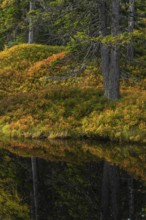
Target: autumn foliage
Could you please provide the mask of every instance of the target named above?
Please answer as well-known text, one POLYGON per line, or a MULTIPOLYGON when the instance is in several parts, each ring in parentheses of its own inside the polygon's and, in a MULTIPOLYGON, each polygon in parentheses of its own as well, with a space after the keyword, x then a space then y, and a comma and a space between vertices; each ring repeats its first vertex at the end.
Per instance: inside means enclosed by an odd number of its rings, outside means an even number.
MULTIPOLYGON (((62 53, 54 54, 46 59, 39 61, 33 64, 30 68, 28 72, 30 75, 33 75, 40 72, 42 69, 44 70, 49 67, 52 63, 53 62, 59 59, 63 59, 65 57, 65 53, 64 52, 60 52, 62 53)), ((47 73, 46 74, 47 76, 47 73)))
POLYGON ((82 74, 70 78, 70 74, 78 71, 81 64, 76 63, 75 59, 65 52, 64 47, 57 47, 33 44, 31 45, 23 44, 11 48, 1 52, 0 53, 0 133, 7 136, 29 138, 33 139, 40 138, 53 138, 82 137, 106 139, 116 141, 139 142, 146 143, 146 115, 145 117, 146 102, 145 81, 143 80, 135 85, 127 81, 121 83, 122 97, 120 101, 116 102, 107 102, 103 95, 103 87, 100 73, 100 69, 94 68, 90 63, 82 74), (51 76, 69 76, 64 80, 46 80, 46 78, 51 76))

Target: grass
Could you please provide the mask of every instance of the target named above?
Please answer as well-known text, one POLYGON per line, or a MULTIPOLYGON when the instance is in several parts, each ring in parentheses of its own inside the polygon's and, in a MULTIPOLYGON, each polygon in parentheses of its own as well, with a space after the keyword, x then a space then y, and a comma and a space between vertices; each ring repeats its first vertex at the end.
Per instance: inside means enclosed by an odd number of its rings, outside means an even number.
POLYGON ((122 142, 137 142, 146 143, 146 103, 145 80, 141 81, 136 85, 132 86, 131 82, 127 83, 122 83, 121 88, 122 98, 117 102, 109 102, 104 98, 102 80, 100 72, 95 67, 90 64, 82 74, 76 77, 70 78, 64 81, 46 81, 46 77, 62 76, 70 74, 74 68, 78 71, 79 67, 72 57, 66 54, 63 47, 52 47, 34 44, 30 45, 23 45, 15 46, 0 53, 0 112, 0 133, 4 136, 19 137, 35 139, 46 138, 46 139, 55 138, 81 138, 81 137, 105 139, 122 142))

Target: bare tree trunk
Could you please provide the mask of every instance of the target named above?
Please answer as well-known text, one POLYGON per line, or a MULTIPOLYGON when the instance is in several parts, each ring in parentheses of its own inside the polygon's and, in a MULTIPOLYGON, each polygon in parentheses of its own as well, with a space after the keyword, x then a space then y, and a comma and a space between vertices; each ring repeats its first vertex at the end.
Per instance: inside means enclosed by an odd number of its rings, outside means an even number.
MULTIPOLYGON (((119 55, 119 46, 117 45, 112 45, 111 50, 111 58, 110 69, 109 86, 108 97, 106 98, 110 99, 115 100, 120 98, 120 72, 119 55)), ((112 9, 111 28, 111 32, 112 36, 116 36, 119 32, 119 27, 120 11, 119 13, 120 5, 120 0, 112 0, 112 9)))
MULTIPOLYGON (((101 46, 102 71, 105 93, 105 97, 106 97, 110 100, 115 100, 120 98, 120 76, 119 57, 119 46, 115 45, 111 46, 111 49, 108 45, 102 43, 101 46)), ((106 7, 105 0, 102 0, 98 2, 99 22, 100 35, 105 37, 108 33, 107 16, 107 11, 106 7)), ((119 17, 120 0, 112 0, 112 11, 111 28, 111 32, 112 36, 116 36, 119 32, 119 17)))
MULTIPOLYGON (((34 42, 34 24, 33 20, 32 15, 29 15, 29 28, 28 41, 29 45, 30 44, 34 42)), ((30 6, 29 11, 31 14, 31 10, 32 12, 35 8, 35 0, 30 0, 30 6)))
MULTIPOLYGON (((109 89, 108 90, 109 84, 109 73, 110 57, 110 50, 108 45, 102 43, 101 46, 101 57, 102 69, 103 81, 105 93, 105 96, 108 97, 108 93, 109 89)), ((105 0, 100 0, 102 1, 98 1, 98 5, 99 21, 99 34, 102 36, 106 36, 108 34, 107 25, 107 16, 105 0)))
MULTIPOLYGON (((134 28, 134 25, 135 21, 134 23, 135 9, 135 0, 129 0, 129 9, 128 24, 128 31, 129 33, 133 32, 134 28)), ((131 42, 127 47, 127 57, 129 62, 131 62, 133 60, 134 54, 134 50, 131 42)))

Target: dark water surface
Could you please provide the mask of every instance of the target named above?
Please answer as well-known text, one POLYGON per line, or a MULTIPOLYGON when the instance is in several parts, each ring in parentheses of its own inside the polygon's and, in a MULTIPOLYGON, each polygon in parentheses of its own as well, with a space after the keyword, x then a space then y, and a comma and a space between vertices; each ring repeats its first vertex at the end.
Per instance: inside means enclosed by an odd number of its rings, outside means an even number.
POLYGON ((85 141, 69 141, 33 142, 12 140, 10 141, 0 141, 0 220, 27 220, 31 219, 38 220, 141 220, 146 219, 146 146, 128 145, 122 146, 105 143, 100 143, 85 141))

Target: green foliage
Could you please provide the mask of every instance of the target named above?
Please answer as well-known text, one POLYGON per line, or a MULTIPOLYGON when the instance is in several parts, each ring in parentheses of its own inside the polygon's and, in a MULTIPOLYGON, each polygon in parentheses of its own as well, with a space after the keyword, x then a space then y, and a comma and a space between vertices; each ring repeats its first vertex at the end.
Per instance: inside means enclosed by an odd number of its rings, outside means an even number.
POLYGON ((26 30, 27 28, 26 16, 25 12, 27 9, 28 5, 28 1, 24 1, 4 0, 5 1, 1 1, 0 10, 0 49, 2 49, 6 46, 11 47, 13 44, 26 42, 27 36, 26 30))

